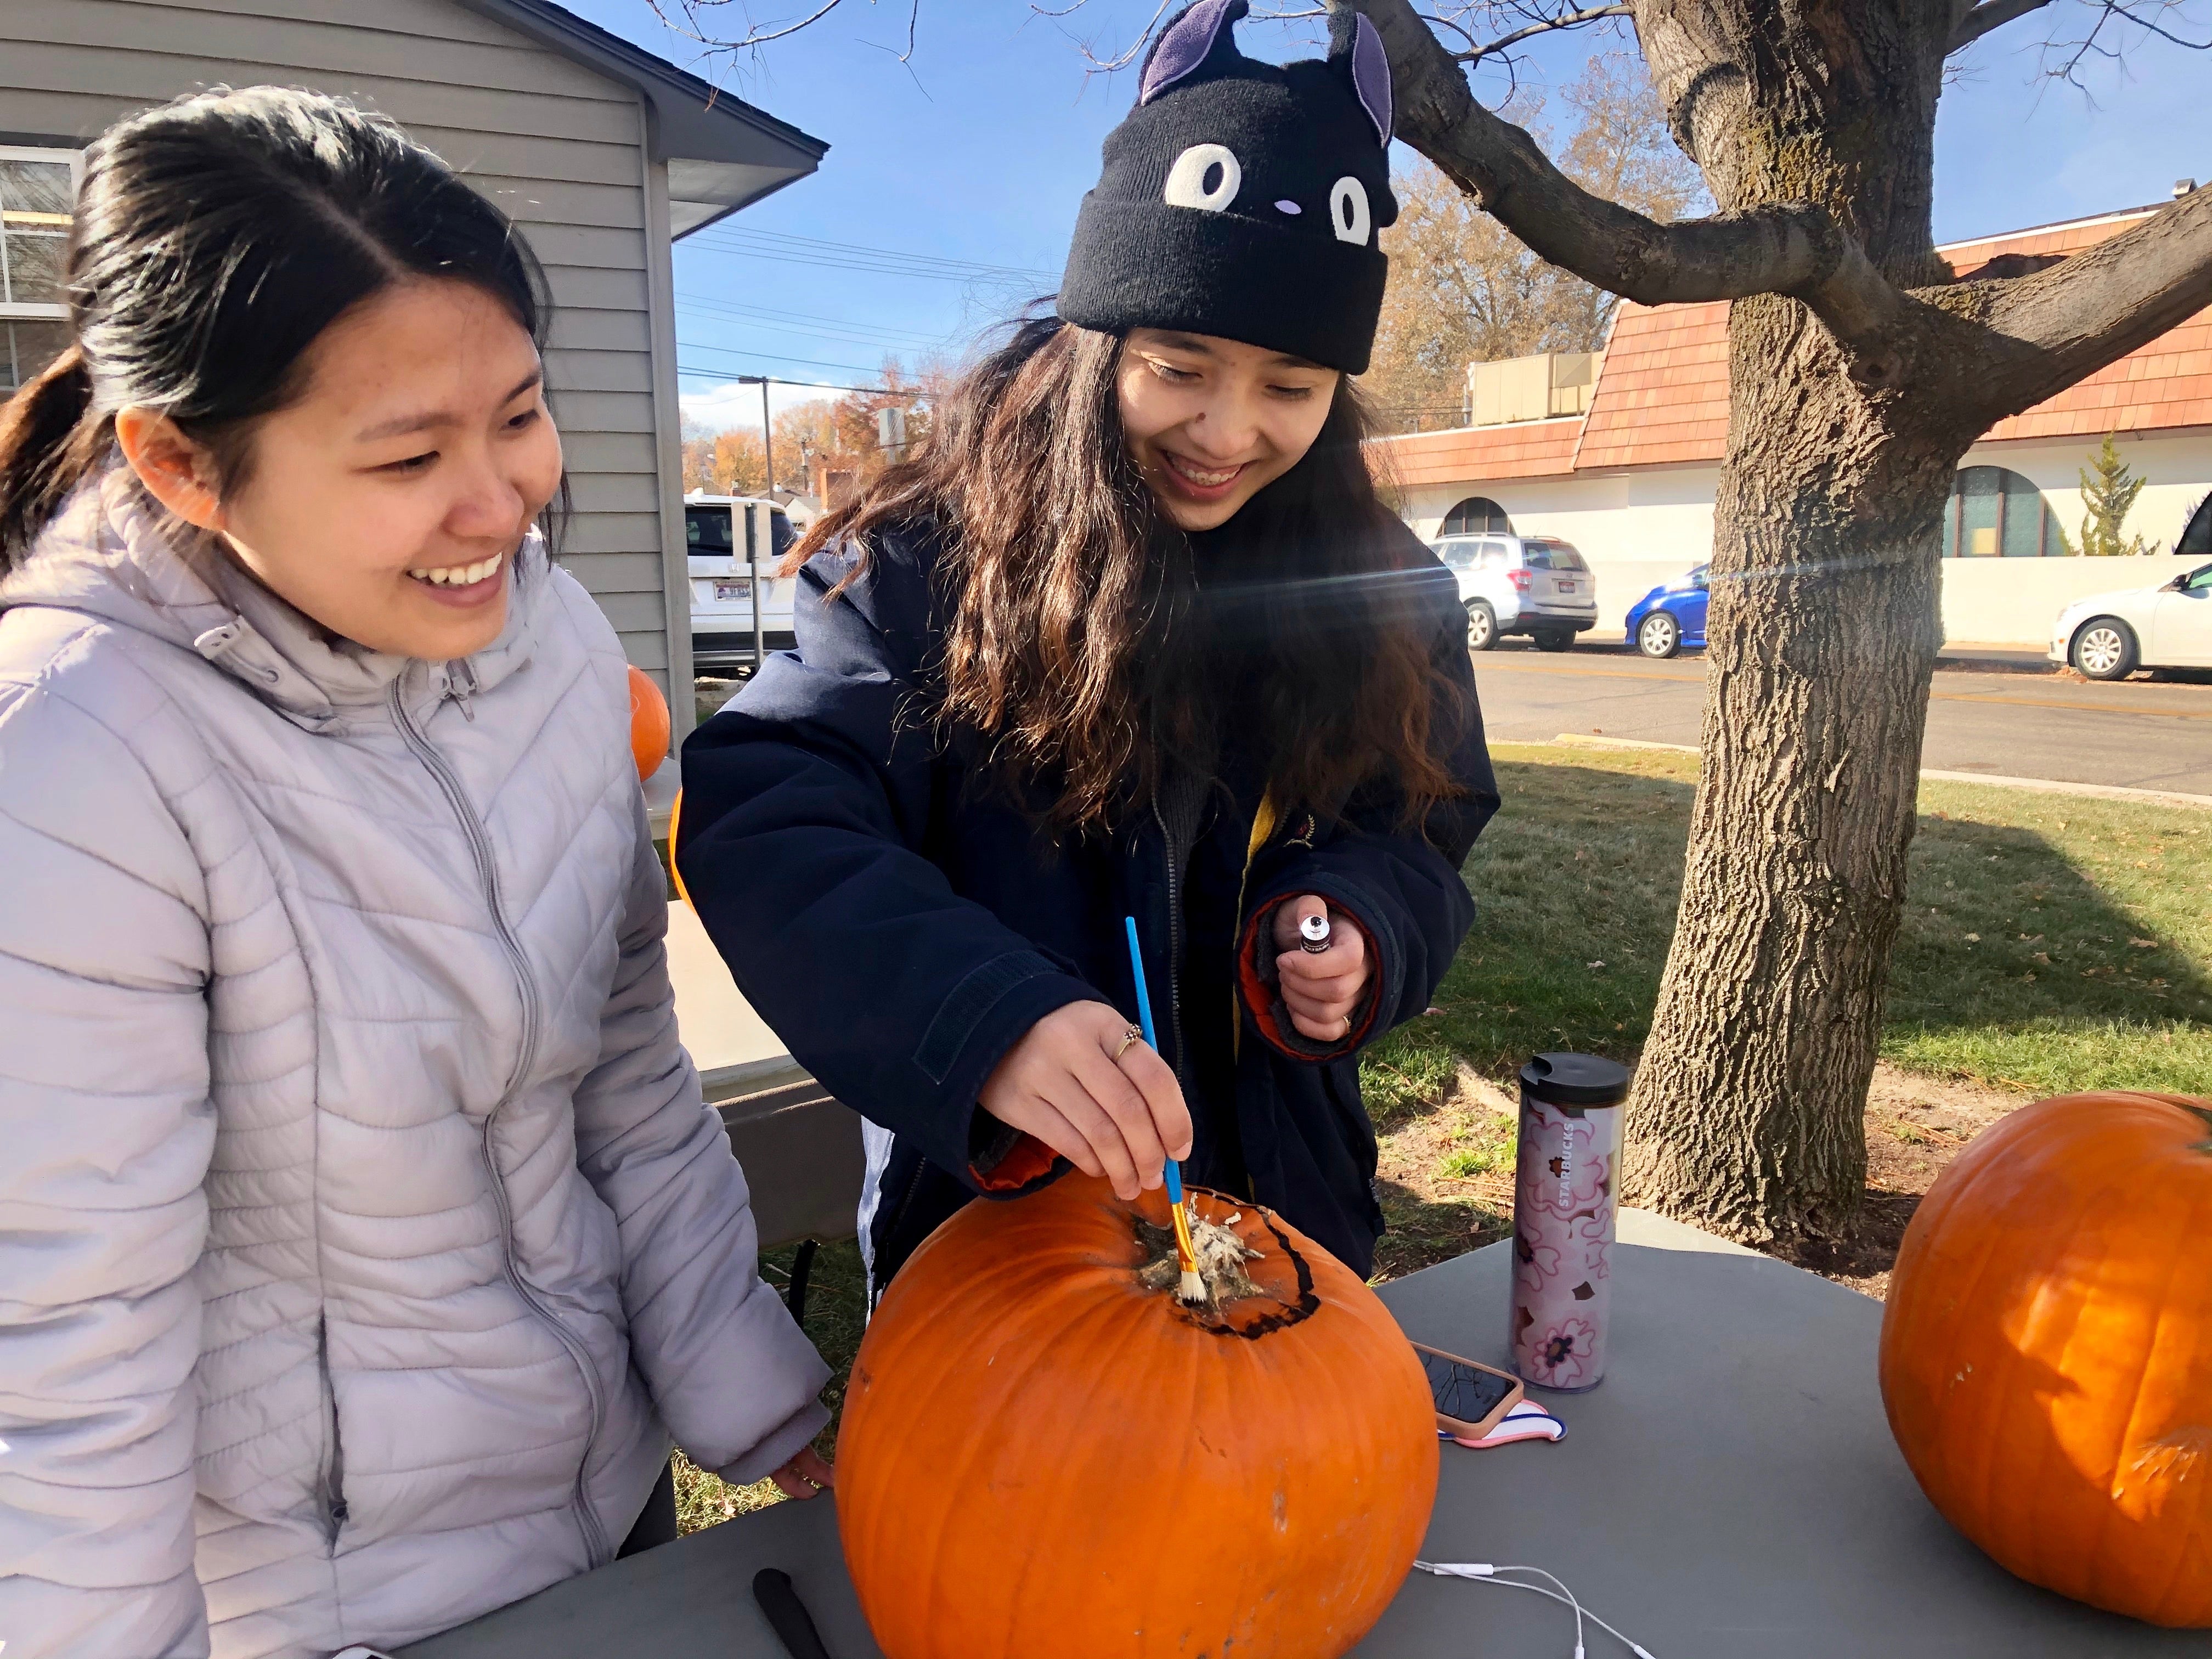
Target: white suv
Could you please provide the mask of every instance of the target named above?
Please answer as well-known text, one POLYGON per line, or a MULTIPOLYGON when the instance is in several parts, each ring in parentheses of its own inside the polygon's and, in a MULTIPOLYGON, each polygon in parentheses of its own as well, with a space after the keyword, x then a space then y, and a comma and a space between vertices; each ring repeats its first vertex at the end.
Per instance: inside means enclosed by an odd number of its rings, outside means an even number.
POLYGON ((1454 574, 1468 617, 1468 641, 1472 651, 1491 650, 1500 635, 1529 634, 1541 651, 1565 651, 1577 635, 1595 626, 1598 611, 1594 576, 1577 550, 1557 538, 1488 533, 1444 538, 1431 545, 1454 574))
POLYGON ((690 612, 694 662, 702 668, 752 668, 753 570, 757 562, 763 597, 760 617, 765 650, 789 649, 795 645, 793 616, 797 580, 774 574, 797 538, 785 508, 763 499, 695 494, 685 497, 684 507, 691 592, 690 612))

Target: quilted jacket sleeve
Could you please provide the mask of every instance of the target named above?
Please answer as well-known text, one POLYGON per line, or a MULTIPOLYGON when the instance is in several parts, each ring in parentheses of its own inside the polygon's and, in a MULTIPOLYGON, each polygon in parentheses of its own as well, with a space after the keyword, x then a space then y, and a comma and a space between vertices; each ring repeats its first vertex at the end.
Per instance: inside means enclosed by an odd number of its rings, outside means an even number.
POLYGON ((746 1185, 718 1114, 702 1103, 698 1078, 678 1038, 665 953, 665 878, 652 845, 641 796, 637 804, 637 832, 619 965, 603 1017, 600 1060, 579 1088, 574 1101, 580 1167, 617 1218, 623 1250, 622 1291, 636 1364, 670 1432, 692 1461, 738 1483, 761 1480, 805 1446, 828 1419, 817 1396, 830 1373, 757 1269, 757 1237, 746 1185))
POLYGON ((171 1659, 208 1653, 206 1613, 193 1569, 194 1394, 202 1310, 192 1273, 207 1236, 206 1178, 213 1148, 205 993, 210 959, 200 863, 160 792, 117 732, 39 684, 0 680, 0 1632, 9 1659, 125 1654, 171 1659))

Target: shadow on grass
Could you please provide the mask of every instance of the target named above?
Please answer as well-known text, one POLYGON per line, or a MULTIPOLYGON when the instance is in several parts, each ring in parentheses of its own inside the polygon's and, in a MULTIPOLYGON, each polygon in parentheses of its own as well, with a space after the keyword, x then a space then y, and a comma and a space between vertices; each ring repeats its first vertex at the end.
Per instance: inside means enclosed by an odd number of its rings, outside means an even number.
POLYGON ((1372 1277, 1377 1280, 1395 1279, 1437 1262, 1453 1258, 1510 1235, 1511 1229, 1510 1211, 1476 1200, 1439 1200, 1429 1198, 1399 1182, 1384 1180, 1376 1182, 1376 1191, 1384 1213, 1386 1231, 1377 1243, 1372 1277))
POLYGON ((1913 848, 1908 903, 1892 966, 1884 1052, 1914 1070, 1974 1076, 2039 1092, 2111 1087, 2202 1091, 2212 1077, 2212 983, 2207 974, 2206 872, 2212 868, 2212 814, 2040 796, 2012 811, 1989 789, 1954 792, 1954 807, 1923 813, 1913 848))
MULTIPOLYGON (((1929 784, 1911 854, 1907 907, 1892 969, 1884 1054, 1911 1070, 1993 1080, 2039 1093, 2109 1086, 2200 1091, 2212 1073, 2212 922, 2203 895, 2212 861, 2212 813, 1971 786, 1929 784)), ((1438 1013, 1401 1028, 1371 1051, 1364 1078, 1378 1123, 1439 1094, 1460 1060, 1504 1083, 1528 1054, 1562 1048, 1632 1060, 1645 1040, 1674 920, 1695 773, 1692 757, 1628 755, 1565 763, 1501 758, 1497 768, 1505 805, 1464 869, 1479 917, 1437 995, 1438 1013)))
POLYGON ((1462 1058, 1485 1076, 1506 1083, 1528 1054, 1565 1048, 1632 1060, 1646 1036, 1678 898, 1692 785, 1677 778, 1597 767, 1499 762, 1496 768, 1505 806, 1479 842, 1463 872, 1477 902, 1477 922, 1434 999, 1438 1013, 1402 1027, 1372 1050, 1362 1080, 1380 1118, 1436 1094, 1462 1058))

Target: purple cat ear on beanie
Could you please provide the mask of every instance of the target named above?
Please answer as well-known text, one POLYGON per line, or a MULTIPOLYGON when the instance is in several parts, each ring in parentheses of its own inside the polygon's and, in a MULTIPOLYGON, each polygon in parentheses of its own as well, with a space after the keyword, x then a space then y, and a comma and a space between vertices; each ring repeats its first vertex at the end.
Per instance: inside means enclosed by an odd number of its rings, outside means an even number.
POLYGON ((1179 15, 1161 34, 1146 59, 1141 74, 1139 106, 1146 105, 1195 71, 1209 58, 1224 31, 1249 14, 1249 0, 1200 0, 1179 15))
POLYGON ((1352 55, 1352 78, 1358 99, 1376 126, 1380 143, 1387 148, 1392 137, 1394 117, 1392 82, 1387 55, 1377 28, 1364 15, 1357 15, 1352 55))

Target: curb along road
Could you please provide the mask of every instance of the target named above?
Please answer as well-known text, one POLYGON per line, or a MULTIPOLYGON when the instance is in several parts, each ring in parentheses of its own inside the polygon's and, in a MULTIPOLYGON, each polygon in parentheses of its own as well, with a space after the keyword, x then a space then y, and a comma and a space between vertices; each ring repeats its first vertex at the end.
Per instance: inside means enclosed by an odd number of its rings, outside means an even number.
MULTIPOLYGON (((1923 769, 1919 775, 1923 780, 2018 788, 2034 792, 2209 810, 2212 810, 2212 795, 2207 795, 1950 770, 1923 769)), ((1647 750, 1697 755, 1701 751, 1695 746, 1578 733, 1560 733, 1551 741, 1553 745, 1581 748, 1647 750)))

